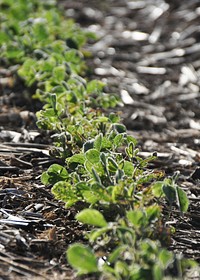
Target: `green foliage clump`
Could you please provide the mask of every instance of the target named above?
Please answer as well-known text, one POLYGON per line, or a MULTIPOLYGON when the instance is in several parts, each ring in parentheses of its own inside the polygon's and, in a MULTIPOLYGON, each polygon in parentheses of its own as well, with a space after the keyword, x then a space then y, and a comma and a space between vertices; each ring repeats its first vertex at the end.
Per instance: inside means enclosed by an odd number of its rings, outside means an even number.
POLYGON ((7 66, 17 65, 19 77, 24 80, 25 84, 29 87, 34 85, 37 89, 34 96, 44 102, 44 108, 37 113, 37 123, 39 128, 51 131, 54 144, 54 149, 51 154, 62 159, 63 165, 53 164, 42 174, 41 179, 43 184, 52 186, 52 191, 56 198, 66 203, 66 207, 75 206, 80 202, 86 207, 75 216, 79 222, 91 226, 90 232, 85 234, 89 244, 88 246, 77 243, 70 245, 67 251, 67 259, 71 266, 80 274, 94 273, 106 279, 162 280, 182 278, 188 267, 194 267, 194 262, 179 257, 166 249, 170 235, 170 231, 164 223, 161 202, 166 201, 170 211, 176 205, 182 215, 187 211, 189 203, 186 193, 177 185, 175 177, 163 179, 164 173, 148 169, 148 163, 155 159, 155 154, 145 159, 140 157, 136 139, 127 134, 126 127, 122 124, 118 113, 104 113, 105 109, 114 108, 118 103, 118 97, 104 93, 104 84, 100 81, 88 81, 82 77, 86 68, 84 61, 84 52, 82 48, 88 38, 96 38, 93 34, 84 31, 71 20, 67 20, 58 9, 54 0, 34 0, 30 1, 22 0, 0 0, 0 62, 7 66))

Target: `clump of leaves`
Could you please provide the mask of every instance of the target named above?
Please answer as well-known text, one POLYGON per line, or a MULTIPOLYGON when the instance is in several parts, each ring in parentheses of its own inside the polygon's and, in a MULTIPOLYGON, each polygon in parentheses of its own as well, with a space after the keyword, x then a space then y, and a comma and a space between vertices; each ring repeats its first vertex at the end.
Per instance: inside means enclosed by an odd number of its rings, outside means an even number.
MULTIPOLYGON (((44 58, 48 55, 48 48, 49 50, 52 43, 58 40, 62 40, 67 47, 71 41, 70 48, 76 50, 86 42, 87 37, 94 37, 93 33, 85 32, 80 28, 71 20, 66 20, 59 11, 56 6, 56 1, 41 1, 37 0, 27 1, 16 0, 15 2, 6 0, 2 0, 0 3, 0 17, 1 21, 0 38, 0 56, 8 65, 12 63, 21 63, 27 60, 28 57, 37 58, 37 59, 44 58)), ((56 51, 58 51, 57 47, 56 51)))
POLYGON ((169 205, 170 209, 170 212, 172 209, 172 205, 176 203, 181 213, 182 214, 186 212, 187 212, 189 205, 189 201, 186 192, 177 184, 177 180, 179 173, 180 172, 176 172, 171 178, 166 178, 162 181, 157 181, 152 187, 152 191, 154 195, 158 198, 163 197, 165 197, 169 205))
POLYGON ((153 238, 156 225, 160 217, 160 209, 158 205, 152 205, 144 209, 138 209, 127 211, 125 216, 108 223, 103 215, 99 211, 92 209, 86 209, 77 214, 76 218, 80 222, 95 226, 95 227, 88 235, 88 237, 91 247, 86 247, 78 243, 71 245, 67 251, 67 257, 70 264, 77 270, 79 275, 94 272, 101 275, 105 279, 133 279, 144 280, 148 279, 153 280, 173 279, 183 279, 186 268, 196 266, 195 262, 189 260, 187 261, 181 258, 177 258, 173 253, 162 247, 159 241, 153 238), (78 262, 77 258, 83 261, 78 262))
POLYGON ((90 247, 77 243, 70 246, 67 251, 68 262, 81 274, 95 273, 107 279, 151 279, 159 280, 177 277, 182 278, 187 267, 192 267, 195 263, 179 258, 161 246, 161 242, 157 239, 162 218, 162 209, 159 205, 159 201, 165 197, 170 209, 176 203, 182 214, 187 211, 189 203, 186 193, 177 185, 175 177, 165 179, 161 181, 163 173, 148 169, 148 163, 154 159, 155 155, 145 159, 140 157, 137 142, 132 136, 128 135, 125 127, 116 113, 104 114, 102 109, 113 108, 118 104, 117 96, 104 94, 104 84, 99 81, 88 81, 81 76, 85 71, 84 52, 80 50, 88 38, 96 38, 93 34, 84 31, 71 20, 66 20, 56 6, 56 1, 34 0, 30 1, 16 0, 0 0, 0 61, 8 66, 18 64, 18 75, 23 79, 28 87, 35 85, 37 89, 34 97, 43 101, 45 105, 37 114, 39 128, 52 131, 55 148, 51 152, 52 156, 61 158, 65 165, 53 164, 40 176, 43 184, 52 186, 52 191, 56 198, 65 202, 67 207, 74 205, 79 201, 84 202, 87 208, 77 214, 76 218, 80 222, 91 226, 91 231, 85 235, 88 239, 90 247), (173 276, 173 270, 178 272, 173 276))

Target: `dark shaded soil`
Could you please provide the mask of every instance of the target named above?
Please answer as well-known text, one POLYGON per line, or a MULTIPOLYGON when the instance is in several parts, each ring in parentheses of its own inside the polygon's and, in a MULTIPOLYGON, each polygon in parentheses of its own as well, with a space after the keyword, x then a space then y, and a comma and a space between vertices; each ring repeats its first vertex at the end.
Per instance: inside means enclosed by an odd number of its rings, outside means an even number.
MULTIPOLYGON (((111 94, 115 93, 121 95, 123 102, 118 109, 122 112, 123 120, 131 134, 137 138, 141 149, 141 156, 147 156, 155 151, 159 152, 157 160, 152 164, 152 168, 164 170, 167 176, 173 174, 176 170, 180 172, 179 184, 188 194, 191 204, 188 212, 183 219, 175 209, 169 223, 176 228, 176 232, 172 239, 170 250, 183 254, 187 257, 200 261, 200 151, 200 29, 199 25, 200 15, 200 1, 168 1, 157 0, 132 1, 122 0, 83 1, 59 1, 68 16, 72 17, 84 27, 97 33, 99 40, 86 46, 91 53, 88 63, 89 67, 88 75, 93 78, 101 79, 107 84, 105 91, 111 94)), ((49 156, 50 147, 49 136, 38 130, 35 124, 35 111, 39 109, 41 104, 32 102, 29 98, 30 94, 24 90, 23 84, 14 77, 12 71, 0 68, 0 228, 0 279, 76 279, 65 259, 65 252, 68 245, 74 241, 83 239, 83 228, 73 219, 76 213, 75 209, 65 209, 63 204, 54 199, 49 189, 40 184, 40 174, 51 164, 56 161, 49 156)))

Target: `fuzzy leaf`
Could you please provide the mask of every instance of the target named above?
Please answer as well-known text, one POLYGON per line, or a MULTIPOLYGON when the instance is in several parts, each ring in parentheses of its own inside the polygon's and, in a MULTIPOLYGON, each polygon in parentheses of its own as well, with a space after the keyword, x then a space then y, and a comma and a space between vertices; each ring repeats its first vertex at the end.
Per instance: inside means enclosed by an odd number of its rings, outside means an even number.
POLYGON ((156 280, 162 280, 163 278, 163 271, 160 266, 160 265, 155 263, 152 270, 154 271, 152 271, 153 273, 153 279, 156 280))
POLYGON ((89 238, 90 242, 94 242, 94 241, 105 233, 110 230, 109 227, 103 227, 101 228, 92 230, 89 234, 89 238))
POLYGON ((98 150, 99 151, 100 151, 102 146, 102 142, 103 136, 101 132, 100 134, 96 136, 94 143, 94 148, 98 150))
POLYGON ((66 202, 66 207, 69 207, 73 205, 78 199, 77 195, 74 192, 72 188, 71 184, 68 183, 64 181, 60 181, 53 185, 53 187, 52 190, 51 190, 56 199, 61 200, 65 202, 66 202))
POLYGON ((132 176, 135 169, 134 165, 130 162, 128 161, 124 161, 124 165, 123 169, 125 174, 128 176, 132 176))
POLYGON ((115 249, 113 250, 109 256, 109 263, 113 263, 117 261, 117 260, 120 256, 122 253, 126 251, 127 247, 126 245, 123 245, 119 246, 115 249))
POLYGON ((114 172, 116 172, 118 168, 118 165, 116 161, 110 157, 108 157, 107 161, 108 159, 108 167, 109 171, 114 172))
POLYGON ((173 254, 165 249, 162 249, 159 254, 159 259, 160 265, 163 269, 167 269, 167 268, 173 261, 173 254))
POLYGON ((81 153, 79 154, 75 154, 71 157, 67 159, 67 162, 70 163, 75 163, 84 164, 85 160, 85 155, 81 153))
POLYGON ((90 248, 88 248, 81 244, 76 243, 76 244, 71 245, 67 251, 67 258, 70 265, 77 270, 78 270, 79 274, 86 274, 88 273, 97 272, 98 270, 97 260, 94 254, 90 248))
POLYGON ((94 93, 98 93, 98 91, 102 91, 103 87, 104 87, 104 83, 100 81, 96 80, 93 80, 87 83, 87 91, 89 94, 94 93))
POLYGON ((116 114, 112 112, 111 112, 109 116, 109 120, 113 123, 116 123, 120 121, 120 117, 116 114))
POLYGON ((113 128, 119 133, 125 133, 126 131, 126 127, 122 124, 118 123, 114 123, 116 124, 113 124, 113 128))
POLYGON ((101 183, 102 185, 101 180, 97 172, 93 167, 92 170, 92 174, 95 181, 101 185, 101 183))
POLYGON ((87 151, 86 154, 85 154, 88 161, 93 164, 99 163, 100 159, 100 152, 96 149, 91 149, 87 151))
POLYGON ((99 227, 102 227, 107 226, 107 223, 103 215, 98 211, 94 209, 85 209, 81 211, 81 212, 76 215, 76 219, 81 222, 87 224, 99 227))
POLYGON ((179 187, 177 185, 176 189, 177 193, 178 202, 180 209, 181 212, 187 212, 189 205, 189 201, 187 197, 187 195, 184 190, 183 190, 179 187))
POLYGON ((140 210, 131 210, 133 211, 128 211, 126 215, 127 215, 128 220, 136 227, 140 227, 142 225, 144 216, 143 212, 140 210))
POLYGON ((62 82, 64 80, 65 76, 65 72, 66 70, 64 65, 62 65, 54 67, 53 71, 53 75, 54 79, 58 82, 62 82))
POLYGON ((164 185, 163 187, 163 191, 169 203, 172 204, 175 200, 176 202, 176 193, 175 188, 169 185, 164 185))
POLYGON ((114 145, 117 147, 120 147, 118 146, 122 145, 123 141, 123 137, 124 138, 122 134, 120 134, 116 135, 116 136, 113 140, 114 145))
POLYGON ((152 186, 152 192, 154 196, 159 198, 159 197, 163 196, 163 183, 162 181, 159 181, 155 182, 152 186))
POLYGON ((63 181, 67 179, 69 175, 66 169, 62 166, 58 164, 54 164, 50 166, 47 171, 43 173, 41 179, 42 183, 46 185, 49 184, 55 184, 56 182, 63 181))
POLYGON ((135 145, 137 144, 137 140, 132 136, 131 135, 127 135, 127 137, 126 138, 128 143, 132 143, 131 142, 135 145))

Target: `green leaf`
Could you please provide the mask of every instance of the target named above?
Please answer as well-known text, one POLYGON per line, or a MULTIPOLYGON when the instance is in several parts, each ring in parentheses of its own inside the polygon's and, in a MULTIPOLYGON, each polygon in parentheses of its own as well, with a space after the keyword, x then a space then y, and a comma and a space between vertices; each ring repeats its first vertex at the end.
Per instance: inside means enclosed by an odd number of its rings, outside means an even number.
POLYGON ((110 254, 108 259, 109 263, 113 263, 117 261, 117 260, 123 252, 126 252, 124 251, 128 248, 127 247, 126 245, 122 245, 118 247, 110 254))
POLYGON ((66 169, 62 166, 58 164, 54 164, 50 166, 47 171, 42 174, 41 179, 42 183, 46 185, 49 184, 54 184, 59 181, 63 181, 67 179, 69 175, 66 169))
POLYGON ((113 140, 114 145, 117 147, 121 146, 123 144, 123 140, 124 138, 122 134, 118 134, 118 136, 117 134, 113 140))
POLYGON ((66 70, 64 65, 60 65, 55 67, 54 66, 53 73, 53 78, 58 82, 62 82, 64 79, 65 78, 65 74, 66 70))
POLYGON ((94 204, 99 201, 99 198, 97 194, 92 192, 90 191, 92 190, 87 190, 89 191, 83 191, 82 194, 84 198, 85 201, 92 205, 93 204, 94 204))
POLYGON ((48 183, 48 181, 49 177, 47 172, 43 172, 41 176, 41 182, 45 185, 49 184, 48 183))
POLYGON ((114 123, 116 124, 113 124, 113 128, 119 133, 125 133, 126 131, 126 127, 122 124, 118 123, 114 123))
POLYGON ((85 160, 85 155, 82 153, 78 154, 75 154, 71 157, 66 159, 67 162, 70 163, 75 163, 84 164, 85 160))
POLYGON ((66 206, 69 207, 75 203, 78 199, 77 195, 74 192, 72 188, 71 184, 68 183, 64 181, 60 181, 56 183, 51 190, 56 199, 61 200, 65 202, 66 202, 66 206))
POLYGON ((72 103, 76 104, 78 101, 77 97, 75 93, 76 92, 70 91, 68 92, 67 92, 66 96, 66 100, 72 103))
POLYGON ((100 178, 97 172, 93 167, 92 169, 92 174, 95 181, 101 185, 102 183, 100 178))
POLYGON ((127 149, 126 147, 126 152, 129 158, 133 158, 135 154, 134 147, 135 149, 135 144, 132 142, 131 141, 128 145, 127 149))
POLYGON ((50 94, 49 98, 50 98, 51 105, 55 113, 57 113, 56 106, 57 101, 56 94, 50 94))
POLYGON ((45 24, 43 23, 36 23, 33 28, 34 32, 34 36, 36 37, 38 41, 40 41, 48 39, 48 35, 49 35, 45 24))
POLYGON ((9 37, 5 32, 1 31, 0 32, 0 44, 4 44, 8 42, 9 41, 9 37))
POLYGON ((189 205, 189 201, 187 195, 184 190, 183 190, 179 187, 177 186, 176 188, 178 201, 179 207, 181 212, 187 212, 189 205))
POLYGON ((162 188, 165 195, 169 203, 171 204, 176 201, 176 193, 175 188, 169 185, 164 185, 163 188, 162 188))
POLYGON ((106 158, 106 154, 103 152, 101 152, 100 155, 100 159, 104 167, 106 167, 107 163, 106 158))
POLYGON ((169 265, 173 262, 173 254, 165 249, 162 249, 159 254, 158 259, 159 257, 159 263, 161 264, 159 264, 163 269, 167 269, 169 265))
POLYGON ((110 149, 112 147, 112 143, 107 137, 103 137, 102 141, 102 145, 101 149, 110 149))
POLYGON ((136 147, 137 141, 133 136, 129 135, 128 134, 126 138, 128 143, 132 142, 136 147))
POLYGON ((151 221, 156 219, 159 218, 160 214, 160 207, 157 205, 154 204, 152 205, 148 207, 147 207, 146 211, 147 217, 149 222, 151 222, 151 221))
POLYGON ((126 214, 128 219, 134 226, 138 227, 142 226, 143 216, 144 218, 144 213, 140 210, 131 210, 133 211, 128 211, 126 214))
POLYGON ((6 54, 7 58, 12 59, 19 59, 23 57, 24 55, 24 51, 22 49, 18 49, 15 47, 9 47, 7 50, 6 54))
POLYGON ((123 169, 125 174, 128 176, 132 176, 135 169, 134 165, 130 162, 128 161, 124 161, 124 165, 123 169))
POLYGON ((101 132, 99 135, 97 135, 94 141, 94 148, 98 150, 99 151, 100 151, 102 146, 102 142, 103 136, 101 132))
POLYGON ((109 115, 109 119, 112 123, 116 123, 120 121, 120 117, 116 114, 111 112, 109 115))
POLYGON ((93 164, 99 163, 100 159, 100 152, 96 149, 91 149, 87 151, 85 155, 88 161, 93 164))
POLYGON ((90 186, 87 182, 83 182, 82 181, 78 182, 78 183, 74 185, 74 189, 75 189, 77 193, 81 193, 85 191, 89 191, 90 190, 90 186))
POLYGON ((105 233, 111 229, 108 227, 103 227, 101 228, 95 229, 90 232, 89 234, 89 238, 90 242, 94 242, 94 241, 105 233))
POLYGON ((159 198, 160 197, 164 194, 163 191, 163 183, 162 181, 158 181, 156 182, 151 186, 152 190, 152 192, 154 196, 159 198))
POLYGON ((118 168, 118 165, 116 161, 110 157, 109 156, 107 160, 108 162, 108 167, 109 171, 114 172, 116 172, 118 168))
POLYGON ((87 85, 87 91, 90 95, 92 93, 97 93, 98 91, 102 91, 103 88, 105 84, 100 81, 97 80, 94 80, 90 81, 87 85))
POLYGON ((125 174, 123 170, 119 169, 118 169, 115 175, 116 181, 117 182, 118 182, 123 178, 124 174, 125 174))
POLYGON ((92 209, 85 209, 76 215, 76 219, 81 222, 87 224, 99 227, 103 227, 107 226, 107 223, 104 217, 98 210, 92 209))
POLYGON ((23 64, 22 66, 23 72, 20 67, 19 69, 18 72, 21 76, 21 74, 24 75, 26 74, 31 67, 35 66, 37 62, 35 60, 31 58, 27 58, 23 64))
POLYGON ((74 269, 78 270, 78 273, 81 274, 85 274, 95 272, 99 271, 98 270, 97 260, 94 254, 90 248, 88 248, 81 244, 77 243, 70 246, 69 247, 67 251, 67 258, 69 263, 74 269))
POLYGON ((118 260, 115 264, 114 268, 115 272, 116 273, 120 275, 126 276, 122 278, 127 279, 126 275, 127 277, 128 275, 128 269, 129 271, 128 266, 128 264, 126 262, 118 260))
POLYGON ((163 280, 163 271, 160 266, 160 265, 155 263, 153 266, 153 279, 156 280, 163 280))

